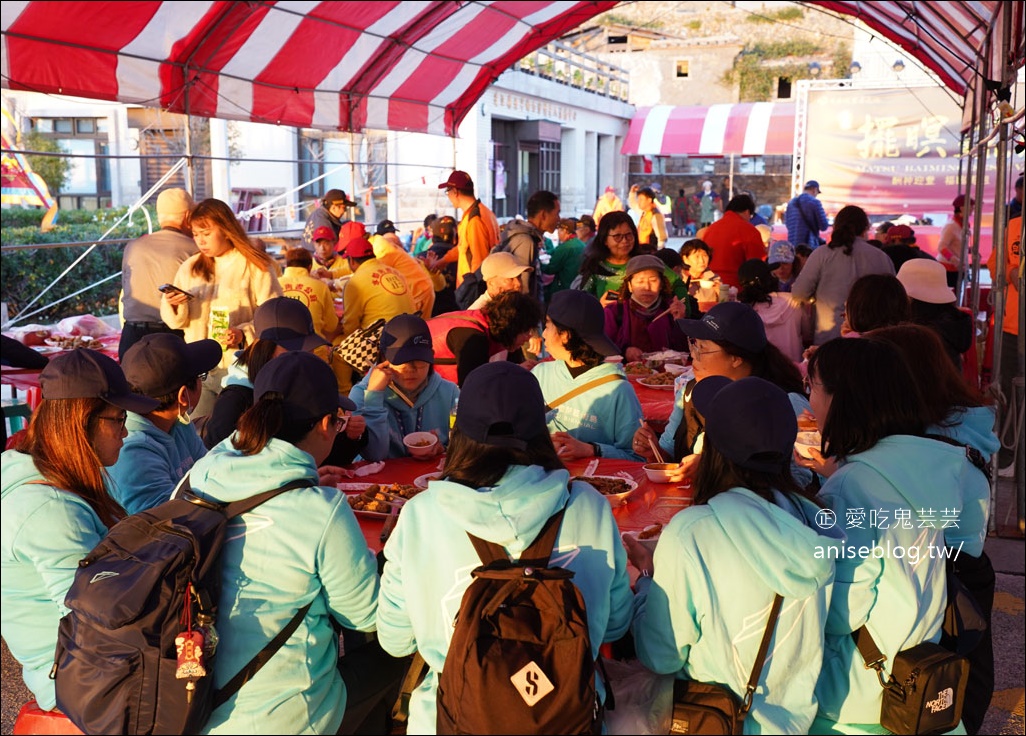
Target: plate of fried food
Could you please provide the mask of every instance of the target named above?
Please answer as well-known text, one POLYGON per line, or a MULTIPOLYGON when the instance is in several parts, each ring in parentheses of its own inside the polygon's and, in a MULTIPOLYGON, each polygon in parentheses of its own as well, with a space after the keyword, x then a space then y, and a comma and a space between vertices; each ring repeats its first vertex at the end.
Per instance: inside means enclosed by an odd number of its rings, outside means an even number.
POLYGON ((388 485, 380 484, 369 484, 365 490, 347 495, 347 500, 356 515, 383 519, 389 516, 393 508, 401 511, 402 505, 408 500, 423 490, 412 484, 393 483, 388 485))
POLYGON ((629 380, 638 380, 639 378, 646 377, 653 375, 656 371, 641 361, 634 361, 623 364, 623 368, 625 373, 629 380))
POLYGON ((71 350, 82 347, 97 350, 102 349, 103 343, 98 339, 88 336, 58 336, 52 335, 44 340, 46 345, 57 348, 62 351, 67 350, 71 350))
POLYGON ((637 384, 655 389, 669 390, 673 391, 676 377, 673 373, 667 372, 659 372, 648 376, 642 377, 637 379, 637 384))
POLYGON ((613 507, 626 503, 631 494, 637 489, 638 483, 631 477, 624 475, 609 476, 605 475, 592 475, 590 476, 577 476, 572 480, 580 480, 588 483, 605 496, 613 507))
POLYGON ((654 552, 663 528, 663 524, 659 523, 655 523, 646 527, 639 531, 627 531, 622 534, 622 538, 633 538, 654 552))

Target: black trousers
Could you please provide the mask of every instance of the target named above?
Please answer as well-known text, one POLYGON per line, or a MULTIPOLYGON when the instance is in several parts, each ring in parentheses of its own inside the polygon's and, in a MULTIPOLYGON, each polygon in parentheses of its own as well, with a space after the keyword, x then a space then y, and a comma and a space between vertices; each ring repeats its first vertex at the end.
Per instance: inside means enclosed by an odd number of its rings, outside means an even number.
POLYGON ((962 552, 953 563, 954 571, 958 579, 974 597, 987 623, 987 629, 977 647, 967 655, 970 665, 970 669, 962 715, 962 721, 969 735, 978 734, 994 692, 994 659, 991 623, 995 586, 995 575, 990 559, 985 552, 977 558, 962 552))
POLYGON ((376 639, 367 640, 366 635, 343 628, 342 636, 345 653, 339 660, 339 668, 347 689, 347 701, 343 720, 337 733, 346 736, 366 734, 389 734, 391 729, 391 713, 412 657, 393 658, 381 648, 376 639))
POLYGON ((119 363, 129 348, 148 334, 163 333, 173 333, 184 338, 184 331, 173 329, 160 322, 126 322, 123 327, 118 350, 119 363))

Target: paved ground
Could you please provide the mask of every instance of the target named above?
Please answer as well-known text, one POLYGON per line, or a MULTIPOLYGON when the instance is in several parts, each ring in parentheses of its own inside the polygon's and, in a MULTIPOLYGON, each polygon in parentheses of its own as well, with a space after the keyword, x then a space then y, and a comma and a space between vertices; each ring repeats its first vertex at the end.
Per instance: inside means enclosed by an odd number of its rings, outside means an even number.
MULTIPOLYGON (((1014 511, 1010 512, 1015 484, 1011 480, 1001 480, 996 516, 1002 534, 1017 536, 990 537, 985 545, 997 573, 993 623, 996 678, 995 693, 980 733, 989 734, 1024 734, 1024 682, 1026 678, 1026 638, 1024 634, 1024 573, 1026 569, 1026 544, 1014 524, 1014 511)), ((31 696, 22 683, 19 666, 2 643, 2 672, 0 714, 0 735, 12 734, 17 711, 31 696)))

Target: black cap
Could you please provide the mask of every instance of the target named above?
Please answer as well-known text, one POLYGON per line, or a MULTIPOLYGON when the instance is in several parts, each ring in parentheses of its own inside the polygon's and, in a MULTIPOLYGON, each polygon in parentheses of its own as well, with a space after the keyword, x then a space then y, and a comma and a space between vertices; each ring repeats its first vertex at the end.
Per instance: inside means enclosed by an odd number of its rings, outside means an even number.
POLYGON ((767 343, 765 328, 761 318, 752 307, 741 302, 723 302, 712 307, 700 320, 686 319, 679 319, 675 322, 689 338, 728 342, 748 352, 757 353, 762 351, 767 343))
POLYGON ((285 415, 288 420, 296 422, 314 421, 341 408, 351 411, 356 409, 355 403, 338 393, 338 383, 333 371, 324 360, 308 352, 297 351, 284 353, 268 362, 258 374, 254 383, 254 400, 259 401, 266 393, 275 392, 283 395, 285 415))
POLYGON ((223 349, 217 341, 208 338, 187 344, 181 336, 169 333, 147 334, 125 352, 121 365, 127 380, 134 389, 148 397, 159 398, 178 391, 181 387, 201 374, 213 370, 220 362, 223 356, 223 349))
POLYGON ((574 289, 557 291, 552 297, 547 314, 550 319, 572 330, 598 353, 604 356, 618 355, 621 351, 604 333, 605 316, 603 307, 597 298, 588 292, 574 289))
POLYGON ((391 319, 386 325, 381 335, 380 346, 385 360, 392 364, 399 365, 418 360, 434 363, 433 343, 430 330, 423 318, 410 314, 402 314, 391 319))
POLYGON ((312 316, 307 306, 298 300, 287 297, 276 297, 266 301, 255 310, 253 321, 258 338, 272 341, 289 351, 310 351, 330 343, 315 332, 312 316))
POLYGON ((734 382, 723 376, 708 376, 696 384, 691 395, 694 406, 704 419, 706 442, 711 442, 722 455, 742 467, 761 472, 778 472, 789 464, 797 432, 797 420, 788 395, 780 388, 762 378, 747 377, 734 382))
POLYGON ((132 392, 121 368, 114 360, 100 352, 85 348, 79 348, 67 353, 55 356, 42 371, 39 378, 43 400, 52 400, 86 398, 98 398, 125 410, 146 415, 160 406, 158 401, 132 392))
POLYGON ((488 445, 526 449, 528 442, 543 433, 547 432, 544 397, 535 375, 518 365, 505 361, 496 361, 479 366, 468 374, 461 389, 461 397, 454 425, 462 434, 477 442, 488 445))
POLYGON ((386 219, 378 223, 376 230, 376 235, 381 235, 398 232, 398 231, 394 223, 390 220, 386 219))
POLYGON ((331 189, 327 191, 322 199, 323 205, 328 206, 340 202, 344 202, 346 207, 351 207, 356 205, 355 201, 349 199, 344 191, 339 189, 331 189))

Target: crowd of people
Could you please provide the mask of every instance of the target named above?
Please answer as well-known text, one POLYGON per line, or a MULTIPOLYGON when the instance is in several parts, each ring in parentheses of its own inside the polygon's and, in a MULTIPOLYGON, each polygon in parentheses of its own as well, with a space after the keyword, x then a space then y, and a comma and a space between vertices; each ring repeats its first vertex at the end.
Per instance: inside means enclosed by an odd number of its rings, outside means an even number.
MULTIPOLYGON (((756 204, 747 193, 722 198, 710 185, 678 206, 654 187, 632 187, 628 202, 642 213, 636 223, 610 187, 591 216, 563 217, 557 193, 534 192, 524 218, 501 227, 463 171, 438 184, 461 217, 430 215, 408 251, 387 219, 373 233, 344 217, 353 200, 331 189, 282 265, 253 243, 226 203, 168 189, 157 200, 162 229, 125 249, 125 327, 117 361, 87 347, 54 357, 41 372, 42 399, 22 439, 2 456, 3 635, 41 709, 56 707, 51 668, 64 600, 79 562, 121 518, 171 499, 184 475, 198 496, 223 504, 299 478, 310 482, 259 507, 265 521, 227 539, 218 626, 223 643, 215 676, 220 684, 302 605, 313 605, 280 653, 212 714, 206 732, 387 733, 384 710, 347 710, 366 690, 370 674, 340 671, 338 629, 376 632, 383 662, 421 654, 428 672, 409 700, 409 733, 435 732, 437 690, 459 602, 478 559, 466 531, 518 557, 557 510, 564 509, 556 545, 586 602, 592 652, 631 633, 638 660, 653 672, 724 685, 742 697, 768 610, 779 595, 784 603, 745 731, 791 733, 879 732, 883 688, 861 659, 851 634, 868 630, 888 661, 915 644, 939 640, 946 598, 945 558, 988 617, 994 577, 983 548, 989 511, 989 481, 967 456, 966 445, 987 461, 1000 450, 991 400, 963 377, 961 360, 974 334, 947 279, 951 262, 892 253, 873 240, 866 211, 852 204, 838 211, 828 240, 815 180, 788 207, 789 240, 766 243, 755 226, 756 204), (674 463, 673 480, 691 479, 695 504, 673 516, 653 550, 620 533, 606 498, 568 472, 564 462, 589 457, 651 462, 656 450, 674 463), (426 492, 407 501, 377 564, 337 483, 351 463, 406 457, 413 432, 431 433, 445 464, 426 492), (623 366, 665 349, 688 354, 694 377, 678 384, 665 430, 649 427, 623 366), (807 456, 793 450, 799 427, 820 432, 807 456), (667 216, 675 234, 700 226, 678 251, 667 248, 667 216), (903 558, 844 552, 886 546, 906 549, 903 558), (939 509, 951 510, 955 524, 923 523, 939 509), (857 515, 871 508, 892 522, 875 525, 857 515), (349 352, 360 346, 371 356, 363 369, 349 352), (817 522, 823 510, 833 511, 837 526, 817 522)), ((972 654, 971 693, 962 710, 966 731, 977 733, 993 689, 992 645, 987 638, 972 654)), ((1010 285, 1002 339, 1018 332, 1020 214, 1008 224, 1008 243, 994 249, 1010 285)))

